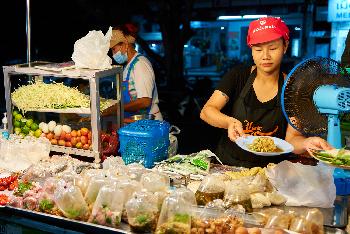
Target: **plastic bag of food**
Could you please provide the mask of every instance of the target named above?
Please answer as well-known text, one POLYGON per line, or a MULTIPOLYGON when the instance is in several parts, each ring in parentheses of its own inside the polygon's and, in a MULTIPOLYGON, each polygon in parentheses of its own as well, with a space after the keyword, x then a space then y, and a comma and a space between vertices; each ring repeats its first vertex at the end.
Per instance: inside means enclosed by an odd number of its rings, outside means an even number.
POLYGON ((286 206, 303 206, 329 208, 333 207, 336 193, 333 175, 334 168, 321 166, 322 165, 315 166, 303 165, 299 163, 294 163, 287 161, 283 161, 272 168, 268 167, 266 170, 266 175, 268 176, 269 180, 278 191, 281 194, 287 199, 286 206))
POLYGON ((132 198, 133 194, 136 192, 140 192, 142 188, 141 183, 134 180, 130 180, 126 179, 128 180, 122 180, 118 183, 117 183, 116 187, 122 190, 123 190, 124 195, 125 199, 125 203, 132 198))
POLYGON ((253 209, 262 208, 266 206, 271 206, 271 203, 269 198, 262 193, 255 193, 250 195, 251 204, 253 209))
POLYGON ((41 193, 39 198, 38 199, 38 207, 39 211, 55 215, 61 214, 54 200, 53 194, 49 194, 46 192, 42 192, 44 193, 41 193))
POLYGON ((148 172, 150 173, 143 174, 140 181, 142 185, 143 189, 145 189, 150 192, 164 191, 165 192, 169 189, 170 185, 170 181, 169 177, 160 173, 152 172, 148 172))
POLYGON ((216 199, 223 199, 225 191, 225 184, 223 180, 216 174, 212 174, 208 175, 204 178, 195 194, 196 200, 198 205, 205 205, 210 202, 216 199))
POLYGON ((312 224, 303 217, 299 216, 298 217, 294 217, 291 219, 291 223, 289 229, 289 230, 300 233, 308 234, 312 234, 311 225, 312 224))
POLYGON ((193 207, 192 213, 191 226, 191 234, 205 234, 209 233, 222 234, 230 233, 234 234, 237 229, 238 228, 243 226, 243 220, 239 217, 231 215, 225 214, 222 209, 218 209, 205 207, 206 208, 200 207, 193 207))
POLYGON ((195 199, 195 194, 190 190, 184 187, 174 190, 170 195, 170 196, 175 197, 181 198, 185 200, 190 206, 195 205, 193 206, 197 205, 196 198, 195 199))
POLYGON ((113 156, 109 157, 105 160, 104 161, 102 165, 103 165, 103 169, 117 169, 123 167, 125 167, 125 164, 121 157, 115 156, 116 157, 113 156))
POLYGON ((90 205, 94 203, 96 199, 99 192, 100 188, 107 184, 110 181, 104 176, 98 176, 91 178, 85 194, 84 198, 87 203, 88 204, 90 205))
POLYGON ((116 186, 104 185, 100 190, 94 204, 93 209, 88 221, 89 222, 106 226, 115 227, 119 226, 121 221, 122 212, 124 201, 124 196, 123 191, 114 187, 116 186))
POLYGON ((266 176, 261 174, 256 174, 249 183, 248 185, 249 191, 250 194, 255 193, 265 192, 267 181, 267 180, 266 176))
POLYGON ((67 185, 69 186, 61 186, 57 188, 54 194, 54 200, 58 207, 61 211, 65 217, 73 219, 82 220, 86 220, 88 213, 88 207, 79 188, 77 186, 71 185, 67 185))
POLYGON ((125 206, 126 208, 128 222, 130 226, 132 232, 143 233, 151 232, 155 230, 159 214, 157 206, 157 200, 153 194, 149 192, 144 191, 134 193, 133 198, 128 201, 125 206))
POLYGON ((241 180, 233 180, 229 182, 226 186, 226 188, 224 198, 224 203, 226 208, 238 207, 236 209, 242 208, 247 212, 252 212, 252 204, 251 199, 249 193, 249 189, 246 184, 245 182, 248 178, 241 180))
POLYGON ((190 206, 188 202, 184 200, 181 196, 175 195, 171 196, 171 195, 164 200, 157 225, 156 234, 161 234, 174 233, 185 234, 190 233, 191 225, 191 210, 192 206, 190 206))
POLYGON ((111 26, 106 34, 107 35, 103 35, 102 31, 90 31, 87 35, 80 39, 75 42, 74 47, 74 51, 72 55, 72 60, 74 61, 77 68, 102 69, 111 68, 112 59, 107 55, 109 49, 110 41, 112 34, 112 30, 111 26))
POLYGON ((135 180, 140 181, 142 175, 147 172, 145 168, 142 164, 138 163, 132 163, 127 165, 128 174, 130 178, 131 179, 135 180))
POLYGON ((289 214, 272 214, 274 215, 270 215, 265 226, 265 228, 275 228, 288 229, 291 223, 291 218, 292 220, 293 216, 289 214))
POLYGON ((304 219, 308 221, 311 223, 311 229, 312 233, 317 234, 323 234, 324 232, 324 226, 323 228, 324 222, 324 218, 323 214, 319 209, 315 208, 313 209, 309 209, 301 215, 306 218, 304 219))
POLYGON ((83 187, 80 187, 83 195, 85 194, 88 186, 90 182, 91 178, 98 176, 104 176, 105 174, 105 172, 103 170, 99 169, 90 169, 83 171, 80 175, 82 176, 83 180, 82 184, 80 185, 83 187))
POLYGON ((280 194, 276 191, 271 191, 273 192, 269 192, 265 193, 265 195, 269 200, 271 204, 276 205, 282 205, 286 202, 286 198, 282 195, 280 194))

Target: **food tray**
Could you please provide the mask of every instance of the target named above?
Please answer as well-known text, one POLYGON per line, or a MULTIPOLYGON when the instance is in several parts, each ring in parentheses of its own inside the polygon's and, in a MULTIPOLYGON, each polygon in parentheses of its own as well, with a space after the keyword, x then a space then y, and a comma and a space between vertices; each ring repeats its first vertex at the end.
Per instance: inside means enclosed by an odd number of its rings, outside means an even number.
POLYGON ((74 220, 58 216, 43 213, 34 211, 27 210, 23 209, 6 206, 0 208, 0 212, 2 212, 8 216, 13 215, 21 217, 27 218, 47 224, 67 229, 83 233, 102 233, 106 234, 113 233, 113 234, 118 233, 132 233, 128 225, 122 222, 120 229, 112 228, 104 226, 86 222, 74 220))
POLYGON ((334 168, 339 168, 343 169, 350 170, 350 166, 343 165, 339 165, 333 164, 327 161, 323 160, 318 157, 317 152, 316 150, 311 150, 310 149, 311 153, 310 155, 317 160, 329 166, 336 167, 334 168))

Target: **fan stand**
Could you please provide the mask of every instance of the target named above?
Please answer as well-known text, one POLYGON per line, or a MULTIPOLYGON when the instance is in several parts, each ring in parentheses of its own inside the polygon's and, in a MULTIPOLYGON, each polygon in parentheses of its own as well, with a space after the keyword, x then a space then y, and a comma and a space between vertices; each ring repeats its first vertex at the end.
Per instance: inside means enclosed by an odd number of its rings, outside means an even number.
POLYGON ((327 141, 334 147, 338 149, 342 148, 341 139, 340 120, 338 115, 334 114, 328 114, 328 128, 327 141))

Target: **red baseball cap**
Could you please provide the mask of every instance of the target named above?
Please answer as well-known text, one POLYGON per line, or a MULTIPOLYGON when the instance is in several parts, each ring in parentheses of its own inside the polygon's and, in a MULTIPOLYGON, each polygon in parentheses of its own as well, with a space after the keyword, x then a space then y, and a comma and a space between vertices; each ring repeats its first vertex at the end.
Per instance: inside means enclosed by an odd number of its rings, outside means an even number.
POLYGON ((252 45, 271 41, 275 40, 282 37, 287 41, 289 40, 289 30, 285 22, 278 17, 264 17, 257 20, 252 21, 249 26, 247 38, 247 43, 249 47, 252 47, 252 45))

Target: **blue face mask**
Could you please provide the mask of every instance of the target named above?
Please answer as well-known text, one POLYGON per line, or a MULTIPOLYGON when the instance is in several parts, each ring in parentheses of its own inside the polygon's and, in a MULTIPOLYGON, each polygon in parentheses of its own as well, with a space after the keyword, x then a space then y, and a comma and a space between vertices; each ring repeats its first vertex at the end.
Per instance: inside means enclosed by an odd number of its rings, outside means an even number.
POLYGON ((119 51, 113 55, 113 59, 119 64, 123 64, 123 63, 127 62, 128 56, 127 58, 127 53, 123 54, 122 55, 121 51, 119 51))

